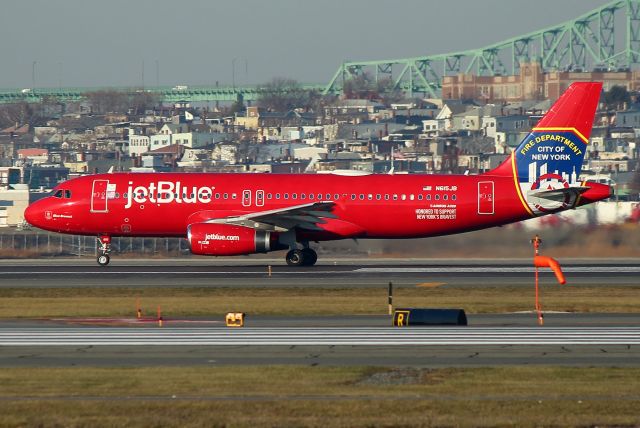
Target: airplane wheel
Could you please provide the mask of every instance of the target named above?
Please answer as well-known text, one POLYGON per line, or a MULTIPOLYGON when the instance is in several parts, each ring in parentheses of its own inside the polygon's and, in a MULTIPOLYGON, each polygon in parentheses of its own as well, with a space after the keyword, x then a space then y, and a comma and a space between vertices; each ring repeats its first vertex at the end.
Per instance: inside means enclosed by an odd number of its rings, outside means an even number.
POLYGON ((289 266, 302 266, 304 263, 305 258, 303 252, 300 250, 291 250, 287 253, 286 257, 286 261, 289 266))
POLYGON ((110 259, 109 255, 105 254, 104 254, 97 257, 97 263, 101 266, 105 266, 109 264, 110 260, 110 259))
POLYGON ((318 258, 317 254, 314 250, 310 248, 307 248, 302 250, 304 260, 303 265, 306 266, 313 266, 317 262, 317 258, 318 258))

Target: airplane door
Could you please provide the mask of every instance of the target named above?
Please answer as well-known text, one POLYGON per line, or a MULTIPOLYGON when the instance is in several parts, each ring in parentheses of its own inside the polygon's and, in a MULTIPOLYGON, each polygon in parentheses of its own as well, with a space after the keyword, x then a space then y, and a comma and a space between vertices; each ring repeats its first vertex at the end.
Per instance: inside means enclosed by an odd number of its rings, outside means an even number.
POLYGON ((242 205, 245 207, 249 207, 251 204, 251 191, 249 190, 244 190, 243 192, 242 201, 242 205))
POLYGON ((108 180, 94 180, 92 188, 91 205, 91 212, 96 213, 104 213, 108 212, 107 199, 108 201, 108 180))
POLYGON ((264 190, 257 190, 256 193, 256 202, 255 200, 256 206, 260 207, 264 206, 264 190))
POLYGON ((494 182, 490 181, 478 182, 478 214, 489 215, 494 214, 494 182))

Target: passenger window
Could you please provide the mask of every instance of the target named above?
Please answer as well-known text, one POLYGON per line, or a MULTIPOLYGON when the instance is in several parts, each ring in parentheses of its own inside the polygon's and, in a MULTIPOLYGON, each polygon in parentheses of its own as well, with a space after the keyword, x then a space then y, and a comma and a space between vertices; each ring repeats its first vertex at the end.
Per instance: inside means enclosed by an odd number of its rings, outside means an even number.
POLYGON ((292 194, 292 199, 297 199, 297 194, 295 193, 292 194))
POLYGON ((322 200, 323 198, 322 199, 322 194, 320 193, 318 193, 317 198, 318 200, 322 200))
POLYGON ((418 200, 423 200, 423 195, 421 194, 418 195, 418 200))
POLYGON ((431 196, 429 193, 426 197, 427 200, 431 200, 431 196))
POLYGON ((393 200, 396 201, 394 200, 398 200, 398 195, 396 194, 393 195, 393 200))
POLYGON ((312 194, 309 194, 309 199, 313 200, 314 198, 314 194, 310 193, 312 194))
POLYGON ((368 200, 373 200, 373 194, 368 194, 368 200))
POLYGON ((365 199, 365 195, 364 194, 360 194, 359 197, 360 200, 364 200, 365 199))
POLYGON ((443 197, 444 200, 448 200, 448 196, 446 193, 443 197))
POLYGON ((272 199, 272 194, 270 193, 267 194, 267 199, 270 199, 268 200, 272 199))
POLYGON ((215 199, 220 199, 220 193, 216 193, 215 195, 215 199))
POLYGON ((390 198, 389 194, 385 194, 384 197, 385 200, 389 200, 390 198))
POLYGON ((300 196, 300 199, 306 199, 306 196, 303 192, 300 196))
POLYGON ((381 200, 381 194, 377 194, 376 196, 376 200, 381 200))
POLYGON ((235 193, 232 194, 232 199, 236 199, 237 198, 237 194, 235 193))
POLYGON ((456 199, 457 201, 457 197, 454 193, 454 195, 452 195, 451 199, 455 201, 456 199))
POLYGON ((409 199, 413 201, 415 198, 414 194, 411 194, 409 197, 409 199))
POLYGON ((279 200, 280 198, 280 194, 278 193, 276 193, 275 198, 279 200))
POLYGON ((228 193, 224 193, 223 196, 224 199, 228 199, 228 193))
POLYGON ((351 200, 355 200, 356 199, 356 195, 355 194, 351 194, 351 200))
POLYGON ((438 194, 435 195, 435 200, 439 200, 440 199, 440 195, 438 194))
POLYGON ((403 201, 406 200, 406 196, 407 195, 403 194, 402 193, 401 198, 403 201))
POLYGON ((327 193, 326 195, 326 199, 329 200, 331 199, 331 194, 327 193))
POLYGON ((289 199, 289 194, 287 193, 284 194, 284 199, 288 199, 287 200, 289 199))
POLYGON ((339 198, 339 194, 334 194, 334 200, 338 200, 339 198))

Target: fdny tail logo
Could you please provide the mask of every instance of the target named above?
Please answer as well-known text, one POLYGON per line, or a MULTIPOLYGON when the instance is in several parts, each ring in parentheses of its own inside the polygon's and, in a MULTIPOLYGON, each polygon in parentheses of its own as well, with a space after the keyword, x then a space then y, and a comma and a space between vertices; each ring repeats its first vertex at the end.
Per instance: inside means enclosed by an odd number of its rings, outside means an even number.
POLYGON ((573 128, 534 128, 518 148, 513 159, 514 163, 514 171, 520 193, 533 215, 552 212, 568 208, 575 202, 578 192, 564 191, 572 187, 580 187, 578 180, 588 141, 579 131, 573 128))
POLYGON ((513 179, 517 195, 525 211, 532 216, 545 214, 575 207, 580 199, 581 194, 589 189, 578 181, 586 151, 589 138, 602 89, 602 84, 598 82, 578 82, 572 84, 553 105, 506 161, 488 174, 502 176, 508 176, 513 179))

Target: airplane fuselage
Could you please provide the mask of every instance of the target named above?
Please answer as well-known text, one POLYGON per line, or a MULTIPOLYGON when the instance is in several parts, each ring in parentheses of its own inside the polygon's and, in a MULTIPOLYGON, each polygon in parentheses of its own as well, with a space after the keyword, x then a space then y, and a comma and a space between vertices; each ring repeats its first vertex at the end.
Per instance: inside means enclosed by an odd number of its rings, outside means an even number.
POLYGON ((50 203, 44 214, 49 221, 48 228, 58 232, 92 235, 107 234, 113 236, 168 236, 185 237, 188 225, 211 219, 242 215, 260 211, 278 210, 309 203, 330 201, 335 203, 334 213, 338 219, 328 219, 323 232, 307 232, 315 240, 346 238, 416 238, 468 231, 517 221, 531 217, 518 199, 513 180, 506 177, 449 175, 384 175, 344 176, 328 174, 239 174, 171 173, 162 174, 117 173, 88 176, 67 182, 59 186, 64 192, 57 204, 50 203), (70 198, 63 197, 66 190, 70 192, 70 198))
POLYGON ((122 173, 85 176, 61 184, 54 189, 53 195, 30 205, 24 213, 28 222, 43 229, 66 233, 96 235, 100 242, 99 264, 108 265, 111 236, 164 236, 187 237, 193 254, 217 256, 249 254, 289 249, 285 258, 290 265, 311 267, 317 260, 317 254, 308 244, 313 241, 353 238, 416 238, 457 233, 506 224, 533 217, 557 212, 608 198, 610 187, 601 184, 580 182, 579 177, 602 85, 596 82, 573 83, 504 162, 490 172, 480 175, 381 175, 347 176, 332 174, 222 174, 196 173, 122 173))

